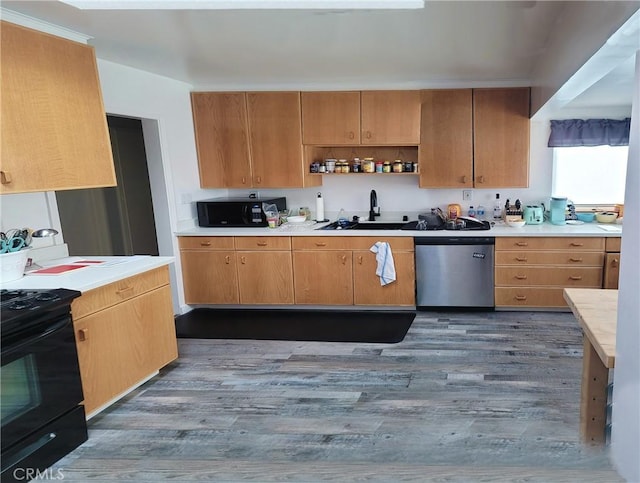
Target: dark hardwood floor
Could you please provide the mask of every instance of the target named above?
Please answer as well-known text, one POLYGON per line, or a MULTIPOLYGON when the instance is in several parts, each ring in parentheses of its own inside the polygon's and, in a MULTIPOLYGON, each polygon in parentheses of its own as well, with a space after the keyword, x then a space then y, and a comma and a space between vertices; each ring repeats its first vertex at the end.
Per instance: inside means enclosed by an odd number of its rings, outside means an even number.
POLYGON ((90 421, 88 441, 56 465, 64 475, 64 482, 147 482, 320 481, 555 482, 607 482, 622 481, 611 467, 606 449, 581 446, 578 431, 582 345, 581 332, 571 313, 532 312, 451 313, 419 312, 404 341, 395 344, 179 339, 180 358, 146 384, 90 421))

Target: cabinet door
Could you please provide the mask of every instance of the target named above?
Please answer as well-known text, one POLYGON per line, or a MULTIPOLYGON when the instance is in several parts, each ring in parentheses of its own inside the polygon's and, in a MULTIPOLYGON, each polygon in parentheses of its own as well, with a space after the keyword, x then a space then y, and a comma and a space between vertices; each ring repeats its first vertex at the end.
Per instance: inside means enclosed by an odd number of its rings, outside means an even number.
POLYGON ((239 299, 238 294, 238 286, 236 270, 236 257, 234 251, 193 251, 183 250, 181 254, 185 300, 187 304, 237 304, 239 299))
POLYGON ((362 144, 412 144, 416 145, 420 143, 420 118, 421 106, 420 91, 405 90, 401 91, 361 91, 361 117, 362 121, 361 140, 362 144))
POLYGON ((177 357, 177 350, 175 330, 169 285, 74 321, 80 368, 84 394, 85 411, 90 414, 177 357))
POLYGON ((283 252, 279 251, 237 251, 238 261, 238 273, 239 299, 241 304, 293 304, 294 300, 292 260, 290 251, 283 252))
POLYGON ((456 89, 454 90, 427 90, 422 92, 422 102, 419 159, 420 176, 419 182, 420 188, 468 188, 473 186, 473 126, 472 89, 456 89))
POLYGON ((603 289, 618 289, 619 272, 620 262, 620 253, 607 253, 605 257, 604 273, 603 278, 603 289))
POLYGON ((296 304, 347 305, 353 305, 353 299, 352 252, 340 250, 332 251, 305 251, 293 252, 295 299, 296 304))
POLYGON ((278 188, 297 187, 304 187, 302 148, 300 94, 297 92, 259 92, 247 94, 247 100, 252 166, 253 186, 278 188))
POLYGON ((379 277, 375 274, 377 266, 376 255, 369 251, 353 251, 354 290, 354 304, 359 305, 387 305, 410 306, 415 305, 415 265, 413 252, 393 252, 394 264, 396 271, 396 281, 381 287, 379 277))
POLYGON ((115 186, 116 182, 112 153, 94 53, 92 47, 2 21, 1 26, 2 60, 1 64, 1 157, 2 175, 0 194, 115 186))
POLYGON ((237 93, 193 92, 191 97, 201 188, 244 188, 252 185, 247 126, 247 114, 245 93, 237 93))
POLYGON ((474 166, 475 188, 529 187, 529 115, 530 109, 529 88, 506 88, 502 89, 473 89, 474 119, 474 166))
POLYGON ((303 144, 331 145, 360 144, 360 92, 302 92, 301 97, 303 132, 303 144))

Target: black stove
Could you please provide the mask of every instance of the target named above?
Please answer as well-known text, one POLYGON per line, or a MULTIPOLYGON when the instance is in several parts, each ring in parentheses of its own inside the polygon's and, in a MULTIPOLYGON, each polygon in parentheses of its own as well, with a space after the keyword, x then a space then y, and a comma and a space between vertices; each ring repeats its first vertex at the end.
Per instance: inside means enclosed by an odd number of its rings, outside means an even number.
POLYGON ((32 329, 43 321, 50 320, 60 314, 68 313, 71 301, 80 296, 81 292, 74 290, 60 288, 58 289, 28 289, 10 290, 4 289, 0 290, 0 318, 3 347, 10 337, 11 338, 18 334, 32 329))
POLYGON ((77 290, 61 289, 50 289, 0 290, 1 360, 2 390, 0 397, 2 412, 0 443, 0 478, 2 482, 26 481, 39 471, 44 470, 88 439, 84 408, 82 404, 83 392, 71 311, 71 301, 82 294, 77 290))

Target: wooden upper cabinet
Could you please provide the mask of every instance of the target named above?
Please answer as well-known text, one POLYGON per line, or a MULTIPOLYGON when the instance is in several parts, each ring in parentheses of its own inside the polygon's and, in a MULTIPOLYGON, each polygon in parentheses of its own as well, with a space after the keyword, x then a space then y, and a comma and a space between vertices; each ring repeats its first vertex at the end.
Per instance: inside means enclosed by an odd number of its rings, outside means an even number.
POLYGON ((252 174, 253 186, 260 187, 302 187, 304 182, 302 146, 300 92, 255 92, 247 94, 247 103, 252 166, 252 174))
POLYGON ((474 168, 475 186, 479 188, 528 187, 529 181, 529 168, 530 92, 529 88, 499 88, 495 89, 473 89, 473 104, 474 116, 473 120, 474 140, 474 168))
POLYGON ((93 47, 2 21, 1 26, 2 62, 0 67, 1 82, 1 140, 0 161, 1 177, 0 194, 115 186, 116 180, 111 147, 93 47))
POLYGON ((252 186, 251 179, 251 168, 249 154, 249 143, 247 123, 246 93, 230 92, 217 93, 213 92, 193 92, 191 96, 196 143, 200 177, 201 188, 243 188, 252 186))
POLYGON ((420 141, 420 91, 399 91, 326 92, 302 92, 303 143, 310 145, 357 145, 361 144, 380 145, 417 145, 420 141))
POLYGON ((455 89, 453 90, 426 90, 422 92, 422 111, 421 118, 419 160, 420 171, 419 186, 423 188, 464 188, 473 187, 473 124, 472 89, 455 89))
POLYGON ((360 144, 360 92, 303 92, 301 98, 302 110, 303 144, 332 145, 341 145, 360 144))
POLYGON ((303 160, 300 96, 300 92, 193 92, 191 96, 201 184, 202 188, 245 188, 249 187, 284 188, 315 186, 321 184, 321 178, 309 176, 303 160))
POLYGON ((361 91, 361 144, 373 144, 416 145, 420 143, 420 124, 421 102, 420 91, 408 90, 398 91, 361 91))

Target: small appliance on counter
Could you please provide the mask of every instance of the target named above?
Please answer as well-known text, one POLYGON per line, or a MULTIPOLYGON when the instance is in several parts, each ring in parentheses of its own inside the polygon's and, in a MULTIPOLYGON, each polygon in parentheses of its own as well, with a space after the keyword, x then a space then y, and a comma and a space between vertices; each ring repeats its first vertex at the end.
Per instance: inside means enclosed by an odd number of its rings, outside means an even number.
POLYGON ((526 205, 523 210, 523 218, 526 223, 530 225, 542 224, 544 220, 544 207, 537 205, 526 205))
POLYGON ((197 208, 198 224, 201 227, 264 227, 268 226, 268 222, 262 208, 263 203, 276 205, 279 213, 287 209, 285 197, 266 198, 248 197, 226 197, 197 201, 196 204, 197 208))
POLYGON ((562 225, 566 224, 566 213, 567 205, 568 201, 566 197, 552 197, 550 203, 549 216, 549 220, 552 224, 557 225, 562 225))

